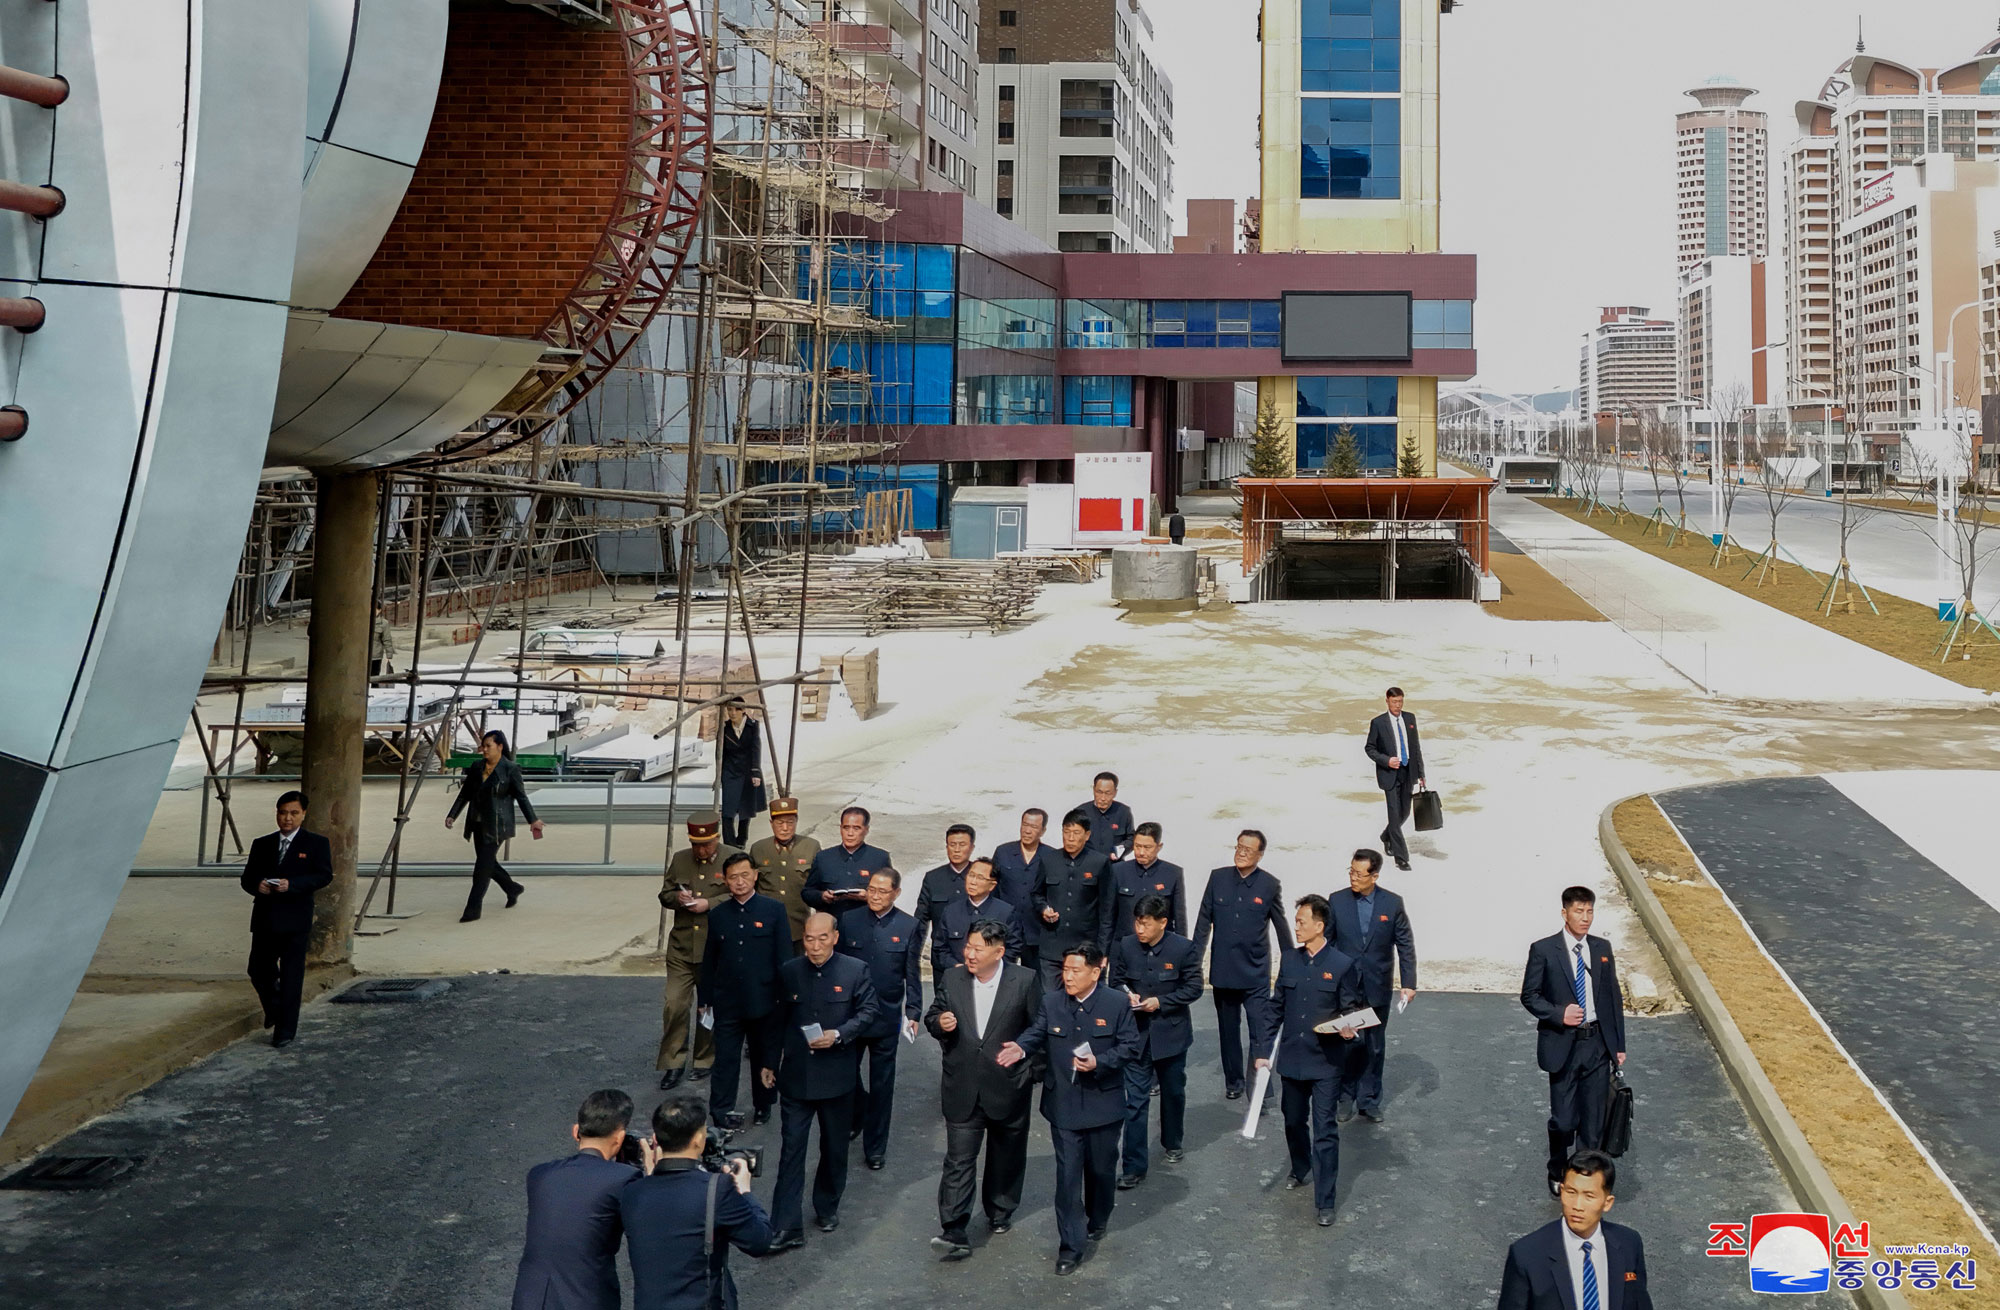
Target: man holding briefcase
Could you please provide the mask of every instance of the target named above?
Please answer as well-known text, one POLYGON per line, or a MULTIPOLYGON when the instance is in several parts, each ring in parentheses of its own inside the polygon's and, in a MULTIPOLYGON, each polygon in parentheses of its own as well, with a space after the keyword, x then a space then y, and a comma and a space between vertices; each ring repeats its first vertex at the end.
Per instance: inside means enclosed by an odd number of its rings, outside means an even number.
POLYGON ((1386 712, 1371 720, 1363 751, 1375 764, 1376 784, 1384 793, 1388 821, 1380 837, 1399 870, 1409 871, 1412 867, 1402 829, 1410 814, 1412 794, 1425 786, 1424 762, 1415 716, 1403 710, 1404 694, 1400 687, 1391 686, 1385 694, 1386 712))

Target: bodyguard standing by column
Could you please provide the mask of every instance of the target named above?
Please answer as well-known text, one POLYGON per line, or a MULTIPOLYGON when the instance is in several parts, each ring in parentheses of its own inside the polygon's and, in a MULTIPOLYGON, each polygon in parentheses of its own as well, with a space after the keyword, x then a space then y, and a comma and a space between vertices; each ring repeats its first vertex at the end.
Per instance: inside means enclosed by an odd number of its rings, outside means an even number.
POLYGON ((870 1170, 883 1169, 892 1110, 898 1049, 907 1034, 913 1034, 923 1013, 920 967, 924 929, 917 918, 895 907, 901 881, 899 871, 884 867, 870 877, 865 906, 846 912, 839 921, 839 951, 868 965, 878 1008, 873 1024, 858 1035, 857 1041, 866 1047, 867 1083, 856 1091, 856 1129, 861 1133, 865 1163, 870 1170))
POLYGON ((1320 1034, 1315 1026, 1353 1012, 1365 1004, 1358 964, 1330 943, 1327 933, 1329 910, 1326 898, 1309 894, 1297 902, 1298 945, 1283 951, 1276 985, 1253 1010, 1252 1039, 1259 1069, 1272 1063, 1268 1051, 1278 1042, 1274 1072, 1283 1083, 1282 1106, 1290 1165, 1287 1191, 1312 1185, 1319 1227, 1333 1225, 1339 1150, 1336 1103, 1349 1066, 1360 1055, 1353 1028, 1320 1034))
POLYGON ((1114 943, 1132 934, 1135 905, 1146 895, 1157 894, 1167 898, 1170 908, 1168 931, 1185 936, 1189 928, 1184 874, 1181 866, 1159 859, 1163 841, 1161 824, 1145 821, 1133 829, 1131 858, 1114 863, 1111 871, 1117 893, 1112 938, 1114 943))
POLYGON ((778 1052, 773 1016, 777 1007, 782 965, 792 957, 783 907, 775 900, 755 892, 756 870, 748 855, 732 851, 724 857, 724 878, 730 895, 710 909, 699 981, 699 998, 712 1017, 715 1064, 710 1085, 710 1119, 729 1131, 743 1127, 743 1116, 736 1111, 736 1093, 746 1038, 753 1070, 752 1098, 756 1124, 767 1123, 776 1095, 757 1074, 776 1067, 778 1052))
POLYGON ((316 891, 332 882, 333 871, 330 844, 325 836, 303 830, 307 802, 303 792, 292 790, 281 794, 276 807, 276 831, 253 840, 240 881, 243 890, 255 897, 251 922, 252 943, 246 970, 263 1006, 264 1027, 273 1031, 272 1046, 283 1047, 295 1039, 302 1000, 304 968, 316 891))
POLYGON ((1046 849, 1042 844, 1048 819, 1046 811, 1030 807, 1021 816, 1018 841, 1001 844, 994 852, 994 866, 998 882, 997 895, 1015 908, 1020 916, 1022 939, 1020 962, 1039 976, 1039 948, 1042 920, 1032 903, 1042 876, 1041 858, 1046 849))
POLYGON ((815 857, 802 892, 805 904, 812 909, 836 916, 863 903, 868 879, 876 870, 894 866, 889 853, 866 842, 871 822, 870 812, 861 806, 850 806, 842 810, 839 821, 840 843, 820 851, 815 857))
POLYGON ((667 1091, 680 1083, 692 1047, 694 1080, 707 1078, 714 1058, 713 1035, 693 1021, 700 967, 705 950, 707 916, 711 907, 729 894, 722 874, 725 858, 732 853, 719 842, 721 818, 716 812, 691 815, 686 826, 690 845, 673 853, 657 899, 675 914, 665 953, 666 980, 663 1007, 663 1033, 655 1067, 663 1071, 660 1088, 667 1091))
POLYGON ((758 871, 758 892, 780 902, 786 909, 794 955, 801 949, 804 921, 809 909, 803 898, 803 888, 813 861, 820 851, 820 845, 814 838, 798 836, 798 801, 790 796, 772 800, 769 810, 771 835, 753 844, 748 852, 758 871))
POLYGON ((1033 1086, 1042 1078, 1042 1062, 1031 1060, 1006 1068, 998 1064, 997 1054, 1035 1022, 1041 1008, 1041 991, 1035 971, 1003 961, 1007 931, 998 921, 987 919, 974 922, 966 939, 964 966, 951 968, 938 978, 924 1025, 942 1048, 941 1101, 946 1127, 946 1152, 938 1195, 941 1233, 931 1244, 947 1260, 961 1260, 972 1254, 967 1232, 982 1138, 985 1146, 985 1168, 979 1196, 991 1232, 997 1236, 1008 1232, 1022 1193, 1033 1086))
POLYGON ((862 1033, 872 1025, 878 1010, 868 967, 859 961, 836 953, 838 931, 832 916, 817 911, 807 919, 803 955, 785 962, 778 1019, 782 1027, 782 1056, 775 1079, 769 1070, 759 1073, 768 1086, 776 1086, 781 1096, 782 1148, 771 1219, 777 1235, 770 1249, 773 1254, 803 1246, 803 1201, 806 1155, 815 1122, 819 1131, 819 1161, 812 1190, 817 1225, 823 1233, 839 1227, 838 1209, 846 1183, 849 1146, 862 1033))
POLYGON ((1380 837, 1400 870, 1410 870, 1409 853, 1402 829, 1409 815, 1412 792, 1425 784, 1425 768, 1415 715, 1403 710, 1404 694, 1400 687, 1390 687, 1385 694, 1386 711, 1371 721, 1363 751, 1375 763, 1376 784, 1384 793, 1388 821, 1380 837))
POLYGON ((1109 944, 1115 907, 1107 856, 1087 847, 1089 820, 1082 809, 1064 816, 1061 848, 1041 851, 1042 880, 1034 896, 1032 915, 1041 922, 1040 971, 1046 993, 1060 991, 1064 956, 1071 947, 1086 941, 1096 944, 1100 960, 1109 944))
POLYGON ((1055 1204, 1060 1242, 1056 1274, 1073 1274, 1088 1243, 1104 1238, 1115 1202, 1119 1136, 1124 1116, 1123 1067, 1140 1056, 1139 1034, 1125 996, 1101 985, 1105 957, 1096 942, 1087 940, 1068 948, 1062 960, 1062 991, 1045 995, 1037 1021, 1001 1050, 997 1061, 1005 1068, 1047 1053, 1042 1112, 1050 1123, 1056 1162, 1055 1204))
POLYGON ((1232 865, 1212 871, 1201 901, 1193 938, 1198 958, 1206 952, 1209 962, 1207 971, 1219 1024, 1220 1055, 1227 1099, 1239 1099, 1246 1089, 1243 1046, 1244 1006, 1269 992, 1271 974, 1270 934, 1275 934, 1280 950, 1291 947, 1279 879, 1259 867, 1266 845, 1263 832, 1245 828, 1236 839, 1232 865))
POLYGON ((1392 1012, 1396 979, 1391 970, 1400 971, 1400 992, 1404 1005, 1415 995, 1417 984, 1413 935, 1402 897, 1378 884, 1382 853, 1365 848, 1356 850, 1350 862, 1350 886, 1328 898, 1335 946, 1360 964, 1366 1002, 1380 1016, 1380 1024, 1359 1032, 1366 1055, 1351 1066, 1351 1078, 1341 1091, 1340 1122, 1347 1122, 1357 1107, 1363 1117, 1378 1123, 1382 1121, 1382 1078, 1386 1049, 1386 1032, 1392 1012))
POLYGON ((1135 1188, 1149 1172, 1148 1125, 1151 1086, 1156 1079, 1160 1088, 1162 1150, 1168 1164, 1183 1159, 1186 1059, 1193 1040, 1189 1007, 1202 995, 1203 983, 1199 953, 1190 939, 1169 931, 1170 906, 1165 896, 1152 892, 1137 901, 1134 933, 1115 942, 1110 971, 1112 986, 1128 994, 1141 1038, 1141 1056, 1125 1067, 1125 1120, 1119 1189, 1135 1188))
POLYGON ((1565 1166, 1573 1149, 1595 1150, 1600 1142, 1607 1109, 1613 1063, 1621 1067, 1626 1059, 1622 993, 1610 942, 1588 934, 1594 919, 1594 891, 1575 885, 1562 892, 1564 928, 1530 946, 1520 1001, 1538 1022, 1537 1062, 1550 1079, 1548 1186, 1552 1195, 1560 1195, 1565 1166))
POLYGON ((934 938, 936 922, 946 905, 963 890, 965 875, 971 861, 977 833, 971 826, 960 823, 949 826, 945 838, 946 862, 926 872, 920 885, 914 913, 928 935, 934 938))

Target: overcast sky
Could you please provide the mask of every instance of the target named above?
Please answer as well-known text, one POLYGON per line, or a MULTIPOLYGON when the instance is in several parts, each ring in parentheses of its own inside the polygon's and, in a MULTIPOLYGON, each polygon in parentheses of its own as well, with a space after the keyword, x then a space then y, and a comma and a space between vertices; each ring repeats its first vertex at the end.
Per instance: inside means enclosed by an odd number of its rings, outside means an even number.
MULTIPOLYGON (((1674 302, 1672 190, 1673 115, 1695 105, 1681 93, 1714 74, 1729 74, 1761 90, 1748 104, 1770 115, 1773 158, 1796 133, 1793 104, 1814 97, 1828 74, 1853 53, 1857 15, 1864 23, 1869 53, 1922 67, 1949 66, 1969 57, 1995 34, 2000 0, 1465 0, 1443 19, 1443 249, 1480 256, 1477 334, 1482 383, 1503 391, 1574 387, 1580 338, 1600 304, 1643 304, 1669 316, 1674 302)), ((1176 231, 1185 231, 1185 199, 1255 195, 1258 64, 1255 0, 1145 0, 1176 95, 1176 231)))

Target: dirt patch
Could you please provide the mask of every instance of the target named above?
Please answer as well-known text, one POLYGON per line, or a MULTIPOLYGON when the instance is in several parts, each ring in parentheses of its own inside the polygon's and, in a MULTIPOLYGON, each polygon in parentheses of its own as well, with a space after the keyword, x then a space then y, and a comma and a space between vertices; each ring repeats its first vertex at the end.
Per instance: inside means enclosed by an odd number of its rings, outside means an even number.
MULTIPOLYGON (((1733 562, 1712 566, 1712 551, 1705 537, 1682 533, 1680 546, 1669 546, 1667 534, 1652 530, 1651 520, 1630 513, 1619 518, 1604 510, 1586 517, 1578 502, 1538 497, 1534 502, 1787 614, 1968 687, 2000 692, 2000 646, 1982 631, 1971 647, 1972 658, 1939 659, 1938 646, 1948 631, 1930 607, 1878 592, 1872 594, 1879 613, 1872 613, 1857 594, 1854 612, 1823 616, 1817 608, 1827 581, 1786 560, 1758 585, 1757 546, 1733 552, 1733 562)), ((1761 519, 1743 520, 1755 529, 1768 526, 1761 519)))
MULTIPOLYGON (((1871 1225, 1871 1244, 1956 1241, 1968 1244, 1982 1266, 1996 1268, 1996 1251, 1980 1237, 1970 1217, 1761 949, 1717 887, 1702 875, 1692 855, 1649 796, 1623 802, 1613 814, 1614 829, 1720 996, 1763 1070, 1847 1203, 1871 1225)), ((1937 1289, 1954 1306, 2000 1306, 2000 1287, 1959 1294, 1937 1289)))
POLYGON ((1528 556, 1494 552, 1489 557, 1491 568, 1501 585, 1501 600, 1482 607, 1484 612, 1502 619, 1521 621, 1602 621, 1602 615, 1528 556))

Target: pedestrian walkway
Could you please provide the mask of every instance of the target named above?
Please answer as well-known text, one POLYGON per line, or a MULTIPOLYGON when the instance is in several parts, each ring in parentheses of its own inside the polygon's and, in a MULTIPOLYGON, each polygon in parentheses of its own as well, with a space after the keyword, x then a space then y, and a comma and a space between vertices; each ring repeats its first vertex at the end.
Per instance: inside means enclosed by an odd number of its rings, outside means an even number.
POLYGON ((1721 696, 1762 701, 1844 704, 1862 701, 1907 705, 1966 705, 1986 702, 1987 695, 1814 626, 1609 537, 1590 526, 1520 498, 1495 497, 1491 509, 1492 525, 1578 594, 1700 688, 1721 696))

